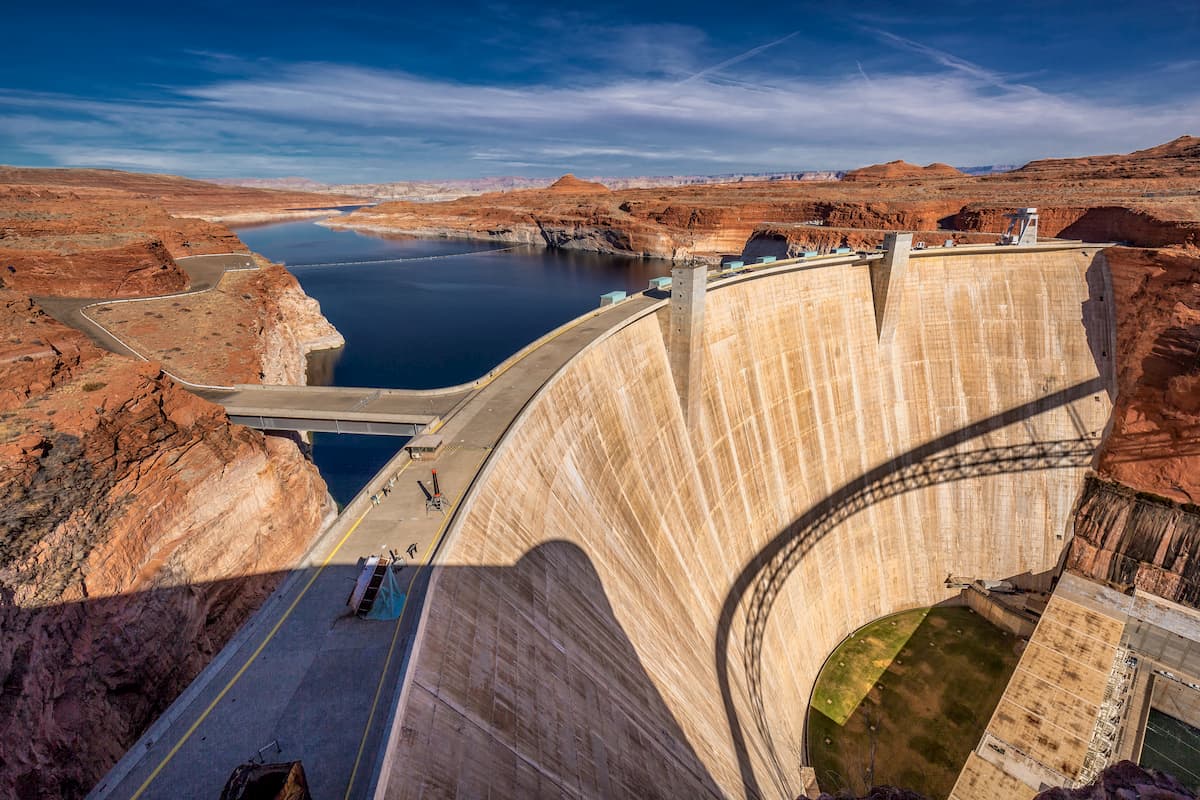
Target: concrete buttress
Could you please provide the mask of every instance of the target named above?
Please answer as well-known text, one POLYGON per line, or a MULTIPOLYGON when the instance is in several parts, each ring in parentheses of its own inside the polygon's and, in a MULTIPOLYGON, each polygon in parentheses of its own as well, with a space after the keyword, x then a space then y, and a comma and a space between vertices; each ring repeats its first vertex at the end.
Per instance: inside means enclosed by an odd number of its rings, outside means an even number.
POLYGON ((672 284, 670 304, 669 353, 670 368, 678 393, 685 422, 690 426, 695 422, 703 385, 702 365, 703 323, 707 276, 706 266, 681 265, 672 268, 672 284))
POLYGON ((902 301, 903 288, 912 242, 912 233, 887 233, 884 240, 884 259, 872 263, 870 267, 871 286, 874 304, 876 325, 879 343, 886 344, 891 341, 899 314, 899 306, 902 301))

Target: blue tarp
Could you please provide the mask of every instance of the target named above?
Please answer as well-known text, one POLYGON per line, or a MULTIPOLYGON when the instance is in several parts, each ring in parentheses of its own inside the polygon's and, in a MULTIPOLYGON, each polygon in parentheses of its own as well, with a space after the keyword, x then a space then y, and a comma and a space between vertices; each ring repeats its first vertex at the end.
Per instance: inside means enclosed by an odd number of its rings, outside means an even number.
POLYGON ((406 596, 395 576, 395 571, 389 567, 386 571, 371 609, 363 616, 367 619, 384 620, 393 620, 399 618, 403 610, 406 596))

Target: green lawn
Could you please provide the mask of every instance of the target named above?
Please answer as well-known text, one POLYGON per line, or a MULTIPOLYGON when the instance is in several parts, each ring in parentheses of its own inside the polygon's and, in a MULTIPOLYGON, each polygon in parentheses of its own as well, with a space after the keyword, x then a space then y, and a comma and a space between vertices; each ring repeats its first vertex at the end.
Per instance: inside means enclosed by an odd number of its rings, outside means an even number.
POLYGON ((848 638, 828 660, 816 684, 808 724, 809 754, 822 790, 832 792, 844 789, 863 794, 871 785, 890 784, 912 789, 936 800, 947 796, 968 753, 974 748, 1018 660, 1015 637, 992 626, 964 607, 917 609, 875 621, 848 638))

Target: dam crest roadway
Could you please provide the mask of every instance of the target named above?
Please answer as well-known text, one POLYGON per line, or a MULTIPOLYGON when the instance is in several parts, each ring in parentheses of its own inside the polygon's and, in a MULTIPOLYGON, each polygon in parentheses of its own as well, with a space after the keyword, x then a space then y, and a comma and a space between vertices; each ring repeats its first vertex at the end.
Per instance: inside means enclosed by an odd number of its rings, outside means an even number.
MULTIPOLYGON (((607 528, 605 506, 537 512, 563 523, 542 541, 512 527, 520 505, 544 496, 515 476, 546 474, 556 498, 602 492, 575 461, 551 474, 539 471, 561 454, 561 433, 586 450, 614 445, 572 422, 594 408, 626 420, 620 434, 644 439, 645 456, 658 464, 663 436, 700 450, 714 433, 711 408, 730 374, 758 368, 713 358, 736 341, 735 313, 709 303, 740 286, 763 298, 782 280, 789 300, 823 275, 866 294, 838 313, 854 326, 856 357, 908 363, 914 338, 915 289, 922 268, 978 273, 1013 258, 1009 271, 1030 268, 1061 253, 1071 273, 1106 245, 1052 242, 1029 246, 965 246, 906 253, 903 262, 886 253, 783 260, 702 281, 692 330, 706 341, 699 352, 671 331, 680 309, 663 292, 648 292, 586 314, 539 339, 475 382, 443 390, 419 391, 317 387, 211 387, 200 391, 240 418, 268 427, 332 422, 436 429, 446 448, 428 464, 399 452, 343 511, 258 613, 91 793, 96 798, 217 796, 232 769, 264 752, 267 761, 301 760, 315 797, 417 797, 421 785, 473 795, 494 779, 496 794, 604 795, 604 781, 652 775, 698 796, 779 796, 800 789, 782 755, 792 739, 772 708, 778 697, 804 694, 806 677, 771 675, 779 634, 770 627, 798 560, 847 517, 876 514, 869 507, 999 475, 1083 474, 1100 439, 1112 384, 1110 329, 1092 350, 1097 363, 1076 366, 1072 377, 1025 376, 1037 393, 995 409, 963 386, 961 377, 929 375, 963 396, 928 423, 892 435, 903 445, 885 458, 843 452, 847 468, 800 467, 821 493, 799 492, 786 508, 770 499, 758 509, 734 498, 742 479, 734 472, 724 494, 779 536, 745 544, 731 541, 697 561, 710 584, 670 590, 694 596, 696 629, 716 630, 695 652, 673 653, 652 618, 639 619, 619 592, 623 572, 646 577, 680 560, 669 529, 650 552, 624 540, 591 554, 612 608, 588 610, 613 637, 623 628, 633 665, 605 667, 602 655, 572 655, 572 673, 599 682, 609 668, 626 677, 647 669, 645 698, 614 685, 599 690, 613 707, 644 708, 647 720, 634 722, 653 767, 634 764, 641 756, 602 755, 601 743, 539 761, 536 746, 513 739, 512 713, 542 723, 548 700, 500 713, 499 684, 473 695, 459 691, 507 645, 488 637, 461 613, 468 579, 504 596, 510 576, 577 559, 582 541, 565 520, 607 528), (344 604, 361 557, 390 551, 417 553, 399 573, 407 604, 396 622, 355 620, 344 604), (641 354, 657 350, 646 381, 660 385, 659 366, 686 364, 689 376, 654 397, 674 408, 675 420, 644 416, 624 388, 599 392, 582 378, 604 372, 606 341, 637 344, 622 354, 632 375, 642 367, 641 354), (444 513, 431 513, 416 486, 435 466, 449 503, 444 513), (695 686, 673 686, 661 677, 675 661, 698 674, 695 686), (557 404, 565 392, 577 398, 570 410, 557 404), (442 606, 425 603, 433 591, 443 591, 442 606)), ((920 568, 916 588, 867 605, 837 623, 827 614, 813 623, 812 656, 818 659, 865 614, 937 599, 942 561, 920 568)), ((721 494, 695 466, 658 473, 666 484, 686 477, 680 494, 662 494, 657 526, 666 527, 690 494, 721 494)), ((1062 530, 1050 530, 1024 558, 1029 568, 1053 565, 1062 530)), ((775 397, 748 391, 720 399, 749 413, 759 406, 786 410, 775 397)), ((1068 298, 1076 319, 1048 320, 1064 330, 1080 327, 1072 357, 1086 357, 1078 302, 1068 298)), ((751 462, 778 458, 741 438, 728 446, 751 462)), ((545 624, 523 614, 499 623, 515 631, 540 631, 545 624)), ((624 492, 656 492, 640 471, 625 473, 624 492)), ((1059 493, 1045 499, 1049 527, 1065 514, 1059 493)), ((839 331, 830 329, 818 346, 843 358, 839 331)), ((953 370, 961 355, 930 350, 941 368, 953 370)), ((591 597, 594 577, 567 571, 557 581, 579 580, 591 597)), ((786 312, 797 321, 821 311, 803 302, 786 312)), ((1055 339, 1047 332, 1038 357, 1053 362, 1055 339)), ((479 597, 481 615, 502 613, 497 601, 479 597)), ((853 412, 836 423, 851 428, 871 423, 853 412)), ((995 304, 1021 316, 1011 297, 991 297, 995 304)), ((732 511, 709 523, 734 531, 732 511)), ((763 348, 775 347, 775 329, 764 329, 763 348)), ((1087 285, 1067 292, 1090 303, 1087 285)), ((641 783, 608 784, 617 795, 641 783)), ((762 481, 788 494, 778 475, 762 481)), ((805 377, 797 373, 794 391, 808 391, 805 377)), ((933 286, 922 288, 922 303, 938 294, 933 286)), ((958 314, 972 313, 946 291, 958 314)), ((689 268, 675 269, 677 286, 689 268)))

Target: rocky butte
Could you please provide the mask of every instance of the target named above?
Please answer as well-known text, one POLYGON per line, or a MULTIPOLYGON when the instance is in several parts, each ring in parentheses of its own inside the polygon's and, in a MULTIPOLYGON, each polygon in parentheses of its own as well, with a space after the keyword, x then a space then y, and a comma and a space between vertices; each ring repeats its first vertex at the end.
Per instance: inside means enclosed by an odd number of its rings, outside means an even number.
MULTIPOLYGON (((99 171, 0 169, 0 623, 0 797, 81 797, 212 658, 290 569, 335 510, 320 476, 295 442, 231 424, 221 408, 190 393, 164 374, 160 364, 109 353, 45 313, 40 303, 66 297, 134 297, 186 290, 192 279, 177 257, 247 250, 224 225, 198 218, 292 217, 331 202, 329 197, 224 188, 178 178, 99 171)), ((172 366, 192 380, 218 375, 243 382, 304 382, 304 351, 341 340, 290 274, 263 261, 258 270, 228 274, 216 291, 192 297, 197 304, 218 296, 242 324, 198 313, 161 313, 135 333, 150 354, 167 340, 185 348, 172 366), (217 330, 236 364, 204 361, 212 347, 185 349, 217 330)))
POLYGON ((1195 178, 1200 169, 1200 138, 1185 136, 1164 145, 1125 155, 1035 162, 1008 173, 973 177, 939 163, 922 168, 899 161, 852 172, 842 181, 744 181, 739 183, 601 192, 569 176, 551 187, 481 195, 436 203, 384 203, 329 221, 330 226, 426 236, 461 237, 685 261, 697 258, 712 262, 765 246, 794 251, 840 243, 875 246, 885 230, 915 230, 918 240, 940 245, 948 237, 965 242, 1002 232, 1008 223, 1004 215, 1016 207, 1035 206, 1040 210, 1042 235, 1097 241, 1118 241, 1141 247, 1200 244, 1200 200, 1195 191, 1195 178))

